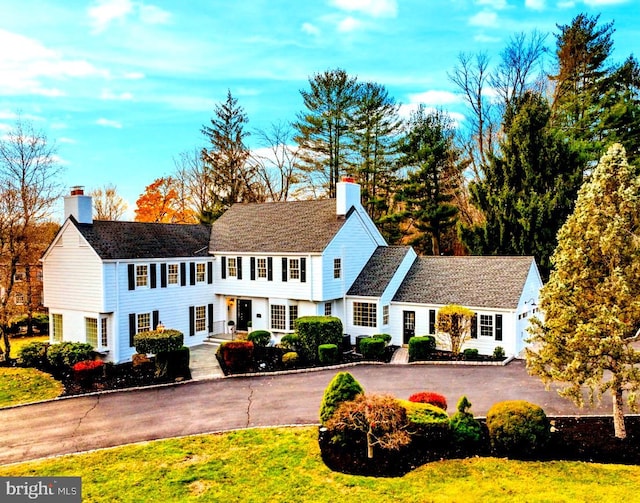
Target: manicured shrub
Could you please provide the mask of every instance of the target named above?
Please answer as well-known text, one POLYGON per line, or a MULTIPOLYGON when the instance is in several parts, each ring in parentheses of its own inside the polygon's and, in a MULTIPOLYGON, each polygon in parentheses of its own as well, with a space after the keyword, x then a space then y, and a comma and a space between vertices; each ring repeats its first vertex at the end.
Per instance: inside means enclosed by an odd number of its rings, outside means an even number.
POLYGON ((74 364, 72 368, 74 372, 87 372, 102 368, 104 366, 104 362, 101 360, 85 360, 74 364))
POLYGON ((541 407, 523 400, 500 402, 492 406, 487 415, 486 422, 492 447, 497 455, 514 457, 527 459, 542 451, 550 439, 550 423, 541 407))
POLYGON ((48 342, 32 341, 21 348, 18 353, 18 361, 21 366, 36 368, 42 370, 46 369, 48 363, 47 358, 47 350, 50 344, 48 342))
POLYGON ((391 342, 392 338, 393 337, 389 334, 375 334, 371 337, 378 339, 382 339, 385 343, 385 345, 387 345, 391 342))
POLYGON ((295 324, 296 332, 299 337, 299 353, 302 358, 308 361, 315 361, 318 356, 318 347, 323 344, 333 344, 337 345, 341 344, 342 340, 343 327, 340 319, 336 317, 326 316, 306 316, 296 319, 295 324))
POLYGON ((92 384, 95 378, 101 376, 103 372, 104 362, 100 360, 86 360, 75 363, 72 367, 74 379, 85 386, 92 384))
POLYGON ((441 431, 449 429, 449 417, 444 410, 432 404, 426 403, 415 402, 404 400, 398 400, 398 403, 406 410, 408 422, 414 427, 410 429, 413 433, 423 436, 429 433, 429 430, 434 429, 441 431))
POLYGON ((479 356, 479 352, 478 349, 472 348, 468 348, 463 351, 463 359, 467 361, 472 361, 477 360, 479 356))
POLYGON ((318 355, 320 363, 324 365, 330 365, 336 363, 339 359, 339 355, 338 346, 335 344, 323 344, 318 347, 318 355))
POLYGON ((300 337, 296 334, 288 334, 281 337, 280 344, 284 349, 287 349, 291 351, 296 352, 300 346, 300 337))
POLYGON ((191 379, 190 366, 190 348, 183 346, 177 350, 171 351, 161 352, 156 355, 155 362, 156 368, 155 373, 155 377, 161 379, 168 379, 172 380, 180 377, 186 379, 191 379))
POLYGON ((475 453, 481 444, 482 436, 482 428, 480 424, 469 411, 471 405, 466 396, 462 396, 459 400, 457 406, 457 412, 450 418, 450 426, 452 434, 452 440, 457 448, 469 455, 475 453))
POLYGON ((339 372, 333 378, 325 390, 321 404, 320 411, 320 420, 323 425, 329 420, 339 405, 343 402, 352 400, 358 395, 364 393, 364 390, 358 381, 348 372, 339 372))
POLYGON ((293 351, 290 351, 285 353, 282 357, 282 362, 285 367, 291 367, 295 366, 298 362, 299 360, 299 356, 297 352, 293 351))
POLYGON ((493 354, 493 358, 497 360, 503 360, 505 357, 505 353, 504 349, 500 346, 496 346, 494 349, 493 354))
POLYGON ((365 338, 360 340, 360 351, 364 359, 371 360, 381 360, 385 353, 385 349, 386 345, 383 339, 373 338, 365 338))
POLYGON ((93 348, 89 343, 69 342, 61 342, 49 346, 47 352, 47 359, 54 371, 61 372, 69 371, 73 365, 81 361, 93 359, 93 348))
POLYGON ((421 337, 411 337, 409 341, 409 346, 408 350, 409 354, 409 361, 419 361, 428 359, 430 354, 436 349, 436 341, 434 336, 423 336, 421 337))
POLYGON ((245 371, 251 367, 253 363, 253 358, 254 344, 250 341, 228 341, 221 344, 217 350, 217 354, 220 358, 228 371, 233 373, 245 371))
POLYGON ((137 333, 134 337, 134 346, 138 353, 144 353, 157 354, 163 352, 174 351, 180 349, 183 345, 184 338, 183 333, 177 330, 169 329, 165 329, 161 331, 155 330, 137 333))
POLYGON ((269 343, 271 339, 271 333, 266 330, 257 330, 250 332, 247 336, 247 340, 253 342, 255 347, 266 347, 269 343))
POLYGON ((422 403, 431 404, 436 406, 443 410, 447 411, 447 402, 445 397, 441 394, 433 392, 420 392, 412 394, 409 398, 410 402, 422 403))

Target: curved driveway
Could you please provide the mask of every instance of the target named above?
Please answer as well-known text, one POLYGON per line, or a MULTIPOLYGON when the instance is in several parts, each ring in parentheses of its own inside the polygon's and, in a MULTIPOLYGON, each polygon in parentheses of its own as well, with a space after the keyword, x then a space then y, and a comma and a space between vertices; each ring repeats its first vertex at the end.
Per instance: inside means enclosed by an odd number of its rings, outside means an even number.
MULTIPOLYGON (((214 379, 153 388, 78 397, 0 410, 0 464, 4 464, 148 440, 248 427, 317 423, 319 406, 323 391, 337 370, 320 371, 281 375, 214 379)), ((528 376, 523 361, 514 361, 505 366, 385 365, 363 365, 347 368, 369 393, 389 393, 402 399, 417 391, 436 391, 445 395, 449 403, 449 411, 454 410, 459 397, 465 393, 473 404, 472 411, 477 416, 484 416, 494 402, 510 399, 524 399, 542 406, 548 415, 610 413, 608 399, 597 409, 578 409, 552 391, 546 391, 538 379, 528 376)))

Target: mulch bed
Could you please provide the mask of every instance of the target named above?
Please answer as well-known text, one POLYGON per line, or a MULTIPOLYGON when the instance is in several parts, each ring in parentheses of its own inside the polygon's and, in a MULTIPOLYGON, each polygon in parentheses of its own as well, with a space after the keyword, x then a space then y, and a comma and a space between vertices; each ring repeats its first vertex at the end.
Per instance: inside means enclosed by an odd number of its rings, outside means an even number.
POLYGON ((504 361, 504 358, 497 359, 490 355, 478 355, 473 358, 465 358, 463 354, 455 354, 449 351, 436 350, 429 354, 429 358, 422 361, 462 361, 485 362, 500 362, 504 361))

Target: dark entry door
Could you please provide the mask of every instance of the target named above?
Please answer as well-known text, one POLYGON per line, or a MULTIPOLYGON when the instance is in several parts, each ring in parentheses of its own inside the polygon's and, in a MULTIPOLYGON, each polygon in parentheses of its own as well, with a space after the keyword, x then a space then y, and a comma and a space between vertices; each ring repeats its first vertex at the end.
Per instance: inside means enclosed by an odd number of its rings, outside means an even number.
POLYGON ((403 311, 403 344, 409 344, 409 339, 415 335, 415 311, 403 311))
POLYGON ((242 299, 238 299, 237 312, 237 319, 236 326, 238 331, 247 331, 248 327, 248 323, 251 319, 252 307, 251 300, 242 299))

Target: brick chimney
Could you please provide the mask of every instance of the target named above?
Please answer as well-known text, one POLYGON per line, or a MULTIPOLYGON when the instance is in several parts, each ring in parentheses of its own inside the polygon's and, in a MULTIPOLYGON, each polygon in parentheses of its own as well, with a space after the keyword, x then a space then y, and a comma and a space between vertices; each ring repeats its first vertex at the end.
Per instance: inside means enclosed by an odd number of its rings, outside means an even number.
POLYGON ((81 186, 73 186, 70 191, 70 195, 64 197, 64 216, 65 220, 71 216, 72 216, 76 219, 78 223, 93 224, 93 217, 92 200, 91 196, 84 195, 84 188, 81 186))
POLYGON ((360 195, 360 185, 355 182, 354 178, 348 177, 342 177, 342 181, 336 184, 336 214, 339 216, 346 216, 347 212, 353 207, 361 204, 360 195))

